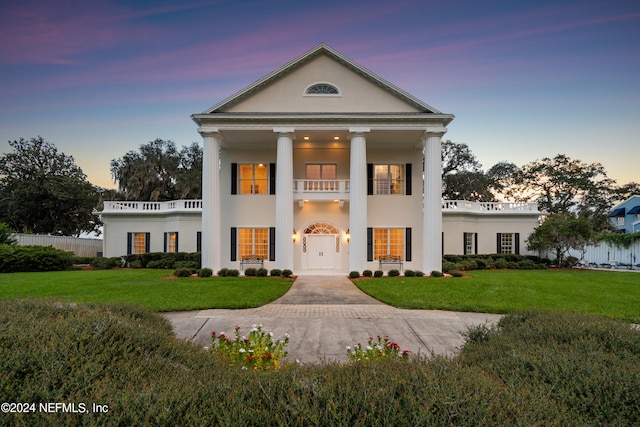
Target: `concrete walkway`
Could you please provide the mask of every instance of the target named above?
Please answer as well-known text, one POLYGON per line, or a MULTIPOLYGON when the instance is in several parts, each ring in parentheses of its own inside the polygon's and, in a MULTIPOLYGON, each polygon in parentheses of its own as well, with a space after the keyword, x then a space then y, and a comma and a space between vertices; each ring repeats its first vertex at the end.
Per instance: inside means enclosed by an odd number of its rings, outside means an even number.
POLYGON ((414 354, 454 355, 464 342, 462 334, 471 326, 487 323, 494 324, 500 319, 500 314, 464 313, 443 311, 398 309, 382 303, 363 293, 346 276, 299 276, 287 293, 276 301, 255 309, 216 309, 186 312, 175 312, 162 314, 171 322, 178 337, 208 346, 211 342, 211 331, 233 334, 235 325, 240 326, 241 334, 247 334, 253 325, 263 325, 264 330, 273 332, 275 338, 282 338, 286 332, 290 337, 287 361, 306 363, 316 363, 336 361, 343 362, 347 361, 346 347, 359 343, 366 345, 368 338, 387 335, 403 349, 409 350, 414 354))

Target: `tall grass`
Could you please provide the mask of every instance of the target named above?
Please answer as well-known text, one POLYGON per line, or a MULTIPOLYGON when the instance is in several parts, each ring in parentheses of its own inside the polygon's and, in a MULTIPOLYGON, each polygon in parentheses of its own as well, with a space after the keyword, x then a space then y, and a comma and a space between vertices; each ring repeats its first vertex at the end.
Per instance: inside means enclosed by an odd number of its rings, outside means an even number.
POLYGON ((226 367, 217 357, 189 343, 173 339, 169 324, 158 315, 117 305, 82 305, 42 300, 0 301, 0 402, 58 402, 108 405, 109 413, 70 413, 0 414, 0 424, 57 425, 271 425, 339 426, 344 425, 638 425, 640 418, 640 332, 619 321, 584 315, 532 313, 506 316, 496 329, 478 328, 469 332, 470 341, 457 359, 379 360, 371 363, 289 366, 278 372, 247 371, 226 367))

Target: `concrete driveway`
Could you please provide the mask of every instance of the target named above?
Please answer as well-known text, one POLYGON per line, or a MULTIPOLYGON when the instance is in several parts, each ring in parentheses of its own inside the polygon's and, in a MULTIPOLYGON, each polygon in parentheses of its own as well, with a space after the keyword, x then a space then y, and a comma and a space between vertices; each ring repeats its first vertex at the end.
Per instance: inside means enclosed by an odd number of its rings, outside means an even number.
POLYGON ((286 332, 290 337, 287 360, 304 363, 339 362, 348 362, 346 347, 359 343, 366 345, 368 338, 387 335, 401 347, 415 354, 454 356, 464 341, 462 333, 472 326, 483 324, 495 324, 502 315, 428 310, 411 310, 395 308, 382 303, 363 293, 346 276, 299 276, 287 293, 276 301, 255 309, 215 309, 185 312, 162 313, 172 323, 176 336, 207 346, 211 344, 211 331, 233 334, 235 325, 240 326, 242 334, 247 334, 253 325, 263 325, 263 329, 274 333, 274 338, 283 337, 286 332))

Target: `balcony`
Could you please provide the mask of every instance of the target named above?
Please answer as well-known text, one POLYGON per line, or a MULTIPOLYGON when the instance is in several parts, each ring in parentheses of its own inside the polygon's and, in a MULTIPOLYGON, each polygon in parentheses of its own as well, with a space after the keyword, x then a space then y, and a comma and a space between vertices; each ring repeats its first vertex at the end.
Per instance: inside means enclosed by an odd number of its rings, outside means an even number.
POLYGON ((198 212, 202 212, 202 200, 195 199, 189 200, 176 200, 160 202, 136 201, 105 201, 102 213, 159 213, 157 214, 165 213, 198 212))
POLYGON ((299 179, 293 180, 293 190, 294 200, 314 200, 318 201, 327 200, 346 200, 349 198, 350 184, 349 180, 331 180, 299 179))
POLYGON ((537 203, 511 202, 476 202, 461 200, 443 200, 442 205, 442 212, 460 212, 495 214, 495 213, 514 214, 525 214, 540 213, 537 203))

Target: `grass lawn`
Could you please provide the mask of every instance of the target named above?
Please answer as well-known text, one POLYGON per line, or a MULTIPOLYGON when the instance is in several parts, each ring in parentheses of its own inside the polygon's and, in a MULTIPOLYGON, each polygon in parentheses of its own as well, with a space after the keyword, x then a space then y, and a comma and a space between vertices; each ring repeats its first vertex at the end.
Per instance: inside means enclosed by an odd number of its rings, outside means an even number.
POLYGON ((72 271, 33 273, 12 273, 0 274, 0 300, 19 298, 38 297, 51 298, 82 303, 121 303, 137 305, 159 312, 164 311, 178 311, 217 308, 248 308, 261 306, 285 294, 289 289, 293 281, 289 279, 279 278, 214 277, 210 278, 166 278, 173 270, 135 269, 118 269, 114 270, 72 271))
POLYGON ((496 313, 533 310, 578 312, 603 315, 608 317, 640 322, 640 273, 579 270, 481 270, 468 272, 468 278, 442 278, 386 277, 354 281, 360 289, 379 300, 397 307, 416 309, 434 309, 496 313))

